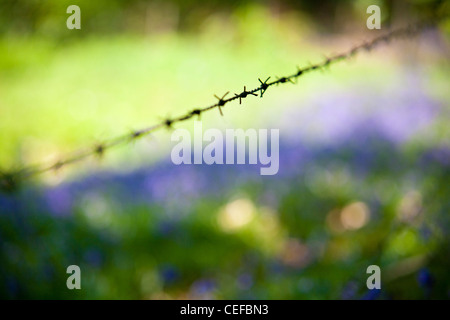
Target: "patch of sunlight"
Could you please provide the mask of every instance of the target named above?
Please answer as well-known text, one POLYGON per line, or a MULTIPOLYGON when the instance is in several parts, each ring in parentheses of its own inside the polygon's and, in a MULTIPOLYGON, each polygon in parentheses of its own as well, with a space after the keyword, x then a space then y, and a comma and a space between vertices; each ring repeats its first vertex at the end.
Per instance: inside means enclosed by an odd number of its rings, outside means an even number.
POLYGON ((255 208, 253 203, 248 199, 242 198, 233 201, 227 204, 219 213, 218 217, 218 221, 219 225, 223 231, 228 232, 233 232, 238 230, 245 226, 251 222, 255 215, 255 208))
POLYGON ((246 198, 241 198, 232 201, 219 210, 217 217, 218 226, 225 233, 235 234, 248 244, 257 248, 262 252, 269 254, 274 254, 281 251, 283 247, 283 233, 279 222, 277 213, 270 208, 266 207, 256 207, 252 201, 246 198))
POLYGON ((410 191, 404 195, 401 199, 399 204, 397 214, 398 212, 398 218, 402 221, 407 222, 411 222, 419 215, 422 210, 422 196, 420 192, 416 191, 410 191))
POLYGON ((386 250, 386 254, 391 257, 403 257, 419 252, 424 247, 419 238, 417 232, 412 229, 405 229, 391 236, 386 250))
POLYGON ((355 230, 361 228, 366 225, 369 221, 370 217, 370 212, 369 208, 365 203, 361 202, 353 202, 342 209, 340 216, 340 221, 341 219, 342 226, 348 230, 355 230))
POLYGON ((110 226, 112 221, 112 210, 109 204, 106 199, 100 195, 96 194, 87 194, 81 201, 81 208, 83 213, 91 225, 98 228, 102 228, 110 226))
POLYGON ((349 204, 340 210, 338 209, 333 209, 327 214, 325 222, 327 227, 331 232, 336 234, 341 233, 348 230, 355 230, 359 229, 363 227, 369 222, 370 218, 370 210, 368 206, 363 202, 353 202, 349 204))

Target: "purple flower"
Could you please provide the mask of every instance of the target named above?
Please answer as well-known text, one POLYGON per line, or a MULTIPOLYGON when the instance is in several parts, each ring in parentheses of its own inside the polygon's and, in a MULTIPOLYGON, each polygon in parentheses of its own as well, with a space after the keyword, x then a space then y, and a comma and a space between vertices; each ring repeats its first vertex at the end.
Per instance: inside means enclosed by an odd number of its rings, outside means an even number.
POLYGON ((214 280, 208 279, 201 279, 194 282, 191 287, 191 291, 195 294, 198 295, 202 295, 210 293, 216 289, 216 284, 214 280))
POLYGON ((45 195, 46 202, 50 209, 51 213, 57 216, 67 216, 71 214, 73 204, 72 200, 72 196, 68 188, 62 187, 58 187, 47 191, 45 195))
POLYGON ((389 92, 379 93, 375 97, 373 92, 366 89, 348 92, 331 92, 326 95, 315 96, 308 101, 302 101, 301 107, 297 106, 290 108, 282 115, 279 127, 283 128, 284 136, 292 141, 310 141, 316 144, 337 144, 363 136, 372 136, 398 144, 406 142, 415 134, 431 125, 438 115, 439 109, 434 101, 427 97, 422 90, 412 90, 408 86, 406 89, 400 88, 389 92))
POLYGON ((250 289, 253 285, 253 277, 251 274, 247 273, 242 273, 244 274, 239 275, 238 280, 238 285, 241 290, 246 290, 250 289))
POLYGON ((358 286, 356 282, 352 281, 345 285, 341 294, 341 298, 344 300, 346 300, 353 299, 356 295, 358 291, 358 286))
POLYGON ((89 248, 84 254, 84 260, 89 264, 92 266, 97 268, 102 266, 104 261, 104 258, 102 252, 97 249, 93 248, 89 248))
POLYGON ((417 280, 419 284, 422 288, 428 289, 432 287, 434 282, 433 278, 431 274, 427 268, 424 268, 419 271, 417 276, 417 280))
POLYGON ((367 290, 367 291, 361 298, 361 300, 375 300, 380 297, 381 293, 381 289, 369 289, 371 290, 367 290))
POLYGON ((168 265, 163 267, 162 268, 160 271, 161 277, 163 280, 165 284, 172 284, 180 277, 179 272, 177 268, 173 266, 168 265))

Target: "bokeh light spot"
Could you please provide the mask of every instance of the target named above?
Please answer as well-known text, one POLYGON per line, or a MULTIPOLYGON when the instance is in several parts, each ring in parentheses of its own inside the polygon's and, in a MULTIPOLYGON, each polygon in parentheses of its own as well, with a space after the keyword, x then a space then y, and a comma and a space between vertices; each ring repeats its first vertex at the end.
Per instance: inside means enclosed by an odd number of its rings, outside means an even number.
POLYGON ((355 202, 350 204, 343 208, 340 215, 341 223, 346 229, 353 230, 359 229, 368 223, 370 216, 370 211, 368 207, 365 203, 361 202, 355 202))
POLYGON ((245 198, 241 198, 227 204, 219 213, 218 218, 218 222, 221 228, 226 231, 234 231, 239 229, 250 223, 254 216, 255 212, 255 208, 253 204, 250 200, 245 198))

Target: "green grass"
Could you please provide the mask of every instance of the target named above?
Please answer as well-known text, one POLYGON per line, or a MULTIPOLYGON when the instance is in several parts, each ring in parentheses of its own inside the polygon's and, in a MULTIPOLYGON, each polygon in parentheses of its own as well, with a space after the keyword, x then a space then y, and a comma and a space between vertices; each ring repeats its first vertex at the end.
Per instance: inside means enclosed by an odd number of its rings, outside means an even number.
MULTIPOLYGON (((166 34, 149 36, 119 35, 105 37, 89 36, 76 40, 57 43, 38 37, 0 38, 0 133, 0 167, 5 168, 53 160, 63 155, 135 129, 147 127, 169 116, 175 116, 214 103, 213 94, 240 92, 245 84, 249 89, 258 86, 257 78, 294 73, 296 65, 305 65, 322 60, 324 55, 344 51, 348 45, 313 46, 311 29, 297 17, 276 21, 263 8, 251 8, 238 11, 230 23, 214 17, 203 24, 202 31, 197 34, 166 34)), ((394 66, 398 61, 393 49, 382 48, 379 53, 357 58, 357 62, 343 63, 324 74, 318 72, 302 77, 296 87, 289 84, 269 89, 264 99, 249 97, 242 106, 235 104, 225 109, 226 117, 222 118, 213 111, 203 116, 205 126, 234 127, 257 127, 267 123, 273 115, 278 115, 287 101, 301 101, 309 96, 362 83, 376 87, 394 80, 399 68, 394 66)), ((169 141, 167 134, 159 133, 157 140, 156 157, 167 152, 169 141)), ((112 157, 115 164, 130 160, 130 149, 123 149, 112 157)), ((449 82, 443 78, 444 69, 434 75, 437 83, 449 82)), ((186 123, 180 126, 191 128, 186 123)))

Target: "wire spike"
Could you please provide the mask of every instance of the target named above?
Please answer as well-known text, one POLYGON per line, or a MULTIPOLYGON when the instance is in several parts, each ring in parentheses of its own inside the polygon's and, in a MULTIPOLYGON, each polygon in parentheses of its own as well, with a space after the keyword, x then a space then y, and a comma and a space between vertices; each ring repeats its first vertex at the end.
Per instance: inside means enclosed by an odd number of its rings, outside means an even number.
POLYGON ((139 138, 142 134, 142 132, 138 130, 139 131, 132 131, 130 135, 131 139, 133 140, 139 138))
POLYGON ((223 98, 220 98, 216 95, 214 93, 214 97, 218 99, 219 100, 218 105, 218 106, 222 106, 225 105, 226 101, 226 100, 223 99, 229 94, 229 91, 228 91, 221 97, 223 98))
POLYGON ((283 83, 290 82, 294 84, 295 84, 290 77, 284 77, 278 78, 277 76, 278 81, 277 84, 279 83, 283 83))
POLYGON ((165 120, 164 123, 167 127, 167 128, 171 129, 172 128, 173 120, 169 118, 165 120))
POLYGON ((259 77, 258 79, 261 84, 260 89, 260 93, 261 91, 260 96, 262 99, 263 95, 268 88, 269 86, 267 82, 269 82, 267 81, 271 78, 270 76, 263 82, 259 77))
POLYGON ((58 160, 60 161, 55 162, 52 166, 51 169, 55 171, 57 171, 61 169, 63 167, 64 163, 65 162, 58 160))
POLYGON ((12 172, 0 172, 0 190, 4 191, 8 193, 16 191, 19 186, 19 177, 18 173, 12 172))
POLYGON ((103 157, 105 151, 105 147, 104 145, 100 143, 101 144, 97 144, 94 148, 94 152, 99 158, 103 157))
POLYGON ((252 95, 256 96, 258 95, 252 92, 250 92, 246 90, 246 86, 244 86, 244 91, 239 94, 235 94, 235 96, 239 98, 239 104, 241 104, 243 98, 246 98, 249 94, 252 95))
POLYGON ((322 64, 325 69, 329 69, 330 65, 332 61, 332 59, 326 56, 325 55, 325 60, 323 64, 322 64))
POLYGON ((199 109, 195 109, 191 111, 191 115, 197 115, 199 120, 200 120, 201 116, 201 112, 203 112, 199 109))

